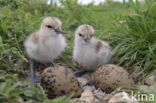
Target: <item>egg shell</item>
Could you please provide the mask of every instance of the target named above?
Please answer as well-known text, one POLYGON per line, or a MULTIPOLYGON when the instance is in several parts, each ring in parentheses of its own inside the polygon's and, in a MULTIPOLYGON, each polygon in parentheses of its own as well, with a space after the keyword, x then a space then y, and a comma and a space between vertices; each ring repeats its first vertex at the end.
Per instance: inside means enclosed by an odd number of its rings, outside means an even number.
POLYGON ((116 89, 116 88, 121 87, 126 87, 134 85, 134 82, 130 76, 128 72, 121 67, 113 64, 109 64, 105 65, 101 67, 97 68, 97 69, 92 75, 95 81, 95 85, 97 88, 101 88, 104 92, 109 93, 116 89))
POLYGON ((71 96, 73 94, 74 94, 73 97, 79 97, 81 94, 82 90, 78 82, 78 81, 73 72, 70 68, 66 68, 62 66, 58 66, 58 65, 54 67, 50 67, 46 68, 42 74, 41 79, 41 84, 43 88, 47 90, 48 94, 48 98, 54 98, 58 96, 64 96, 62 95, 71 96))

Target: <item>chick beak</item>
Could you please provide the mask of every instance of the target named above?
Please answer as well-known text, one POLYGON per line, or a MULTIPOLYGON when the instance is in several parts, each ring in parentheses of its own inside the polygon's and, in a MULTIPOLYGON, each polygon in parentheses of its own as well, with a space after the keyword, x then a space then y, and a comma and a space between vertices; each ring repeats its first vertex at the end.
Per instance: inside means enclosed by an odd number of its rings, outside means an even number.
POLYGON ((89 39, 88 37, 83 40, 87 43, 91 42, 90 41, 90 37, 89 39))
POLYGON ((68 33, 61 30, 57 29, 54 31, 58 34, 66 34, 68 33))

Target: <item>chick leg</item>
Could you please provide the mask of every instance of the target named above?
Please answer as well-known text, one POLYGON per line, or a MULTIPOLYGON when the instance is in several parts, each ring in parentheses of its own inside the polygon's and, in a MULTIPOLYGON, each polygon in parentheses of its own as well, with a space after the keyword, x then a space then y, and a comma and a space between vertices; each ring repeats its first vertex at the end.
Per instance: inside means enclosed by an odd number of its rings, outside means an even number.
POLYGON ((92 86, 93 84, 94 86, 95 81, 93 77, 92 78, 92 75, 90 80, 86 85, 92 86))
POLYGON ((51 60, 51 65, 54 66, 55 66, 54 62, 52 61, 51 60))
POLYGON ((35 84, 35 83, 40 81, 40 77, 39 79, 35 74, 33 69, 34 63, 34 62, 30 57, 30 70, 31 70, 27 78, 27 79, 32 80, 33 84, 35 84))
POLYGON ((77 71, 74 73, 76 77, 80 77, 81 76, 87 72, 89 71, 87 70, 79 70, 81 71, 77 71))

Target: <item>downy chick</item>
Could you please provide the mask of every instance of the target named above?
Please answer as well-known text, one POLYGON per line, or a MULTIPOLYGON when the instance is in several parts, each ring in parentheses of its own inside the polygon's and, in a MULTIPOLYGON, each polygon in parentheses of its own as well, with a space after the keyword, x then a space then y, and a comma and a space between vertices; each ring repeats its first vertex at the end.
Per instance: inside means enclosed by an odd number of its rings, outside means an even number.
POLYGON ((84 25, 79 26, 76 31, 75 35, 74 48, 73 55, 73 59, 77 62, 82 66, 84 67, 84 70, 76 72, 75 74, 76 76, 80 76, 86 72, 89 71, 94 71, 97 67, 101 66, 110 62, 112 55, 111 46, 110 48, 109 44, 104 41, 99 40, 94 38, 93 36, 94 34, 94 30, 92 26, 84 24, 84 25))
POLYGON ((28 77, 28 79, 32 80, 33 82, 34 83, 40 80, 36 77, 33 70, 34 60, 41 63, 46 63, 51 62, 54 66, 53 61, 53 60, 61 54, 66 46, 65 38, 61 35, 59 34, 64 34, 66 33, 61 30, 62 23, 58 18, 54 17, 47 17, 42 21, 41 25, 40 30, 31 34, 26 40, 24 44, 26 51, 30 59, 30 67, 31 71, 28 77))

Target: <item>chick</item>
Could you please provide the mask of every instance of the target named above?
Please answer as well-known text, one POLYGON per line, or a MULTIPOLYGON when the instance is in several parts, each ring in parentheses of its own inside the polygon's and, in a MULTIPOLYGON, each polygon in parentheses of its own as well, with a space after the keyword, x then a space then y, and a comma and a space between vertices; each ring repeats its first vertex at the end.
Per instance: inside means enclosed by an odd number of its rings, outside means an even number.
POLYGON ((97 67, 101 66, 110 62, 112 55, 111 46, 110 48, 109 44, 104 41, 99 40, 94 38, 93 36, 94 34, 94 30, 92 26, 84 24, 84 25, 79 26, 76 31, 75 36, 74 46, 73 55, 73 59, 77 62, 82 66, 84 67, 84 70, 76 72, 75 74, 76 76, 80 76, 86 72, 89 71, 94 71, 97 67))
POLYGON ((36 77, 34 73, 33 67, 34 63, 34 60, 39 62, 42 63, 46 63, 51 62, 53 66, 53 60, 61 54, 66 46, 65 38, 61 35, 58 34, 63 34, 67 33, 63 31, 61 29, 62 24, 60 20, 58 18, 54 17, 47 17, 42 21, 41 25, 40 30, 31 34, 26 40, 24 44, 26 51, 30 59, 30 67, 31 71, 28 77, 28 79, 32 80, 34 84, 35 83, 40 79, 36 77))

